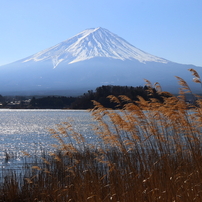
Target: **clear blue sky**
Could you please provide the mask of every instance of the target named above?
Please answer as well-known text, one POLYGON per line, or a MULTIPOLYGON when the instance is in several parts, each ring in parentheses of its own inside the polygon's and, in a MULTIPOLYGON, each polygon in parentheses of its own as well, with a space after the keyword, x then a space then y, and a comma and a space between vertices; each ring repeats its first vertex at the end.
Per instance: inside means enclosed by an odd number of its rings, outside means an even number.
POLYGON ((140 49, 151 54, 176 62, 186 64, 193 64, 202 67, 202 0, 0 0, 0 65, 7 64, 26 57, 57 44, 88 28, 103 27, 123 38, 130 43, 140 49))

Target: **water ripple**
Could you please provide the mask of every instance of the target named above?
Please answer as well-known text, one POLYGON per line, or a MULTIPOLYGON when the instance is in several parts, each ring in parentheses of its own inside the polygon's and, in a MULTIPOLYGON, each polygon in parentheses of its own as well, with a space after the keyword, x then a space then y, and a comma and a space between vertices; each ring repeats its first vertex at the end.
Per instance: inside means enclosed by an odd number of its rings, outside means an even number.
POLYGON ((54 149, 51 145, 57 143, 55 139, 51 137, 51 135, 47 129, 55 129, 57 124, 64 122, 68 122, 73 119, 73 127, 76 131, 81 133, 85 137, 87 141, 92 141, 95 137, 90 124, 94 122, 91 120, 91 116, 89 112, 84 110, 19 110, 1 109, 0 112, 0 159, 5 158, 5 152, 18 156, 22 156, 22 150, 31 154, 35 154, 39 153, 44 149, 49 151, 54 149))

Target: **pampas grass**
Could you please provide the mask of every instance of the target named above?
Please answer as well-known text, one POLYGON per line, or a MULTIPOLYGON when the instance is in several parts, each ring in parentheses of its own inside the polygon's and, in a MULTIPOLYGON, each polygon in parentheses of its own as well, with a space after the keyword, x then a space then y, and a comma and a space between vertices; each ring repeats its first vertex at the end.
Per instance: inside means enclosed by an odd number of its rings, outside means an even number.
MULTIPOLYGON (((90 145, 86 143, 82 135, 74 131, 69 123, 63 123, 59 125, 57 130, 51 130, 53 137, 58 140, 59 145, 54 145, 58 152, 43 156, 40 161, 36 161, 35 165, 30 166, 25 176, 16 177, 15 172, 7 178, 5 175, 0 190, 0 201, 60 201, 89 202, 127 202, 131 201, 144 202, 164 201, 173 202, 179 202, 202 201, 202 149, 201 145, 202 113, 202 103, 201 99, 195 99, 195 105, 188 104, 182 95, 192 91, 185 81, 179 77, 177 77, 181 85, 181 96, 177 97, 162 91, 158 82, 154 85, 164 97, 164 102, 154 99, 147 101, 140 97, 138 101, 134 101, 125 96, 121 95, 117 97, 109 96, 110 100, 118 105, 118 110, 107 109, 97 102, 93 100, 94 108, 90 111, 97 124, 93 127, 100 142, 99 146, 90 145)), ((200 81, 200 77, 196 71, 191 69, 194 77, 200 81)), ((152 84, 146 80, 147 84, 152 84)))

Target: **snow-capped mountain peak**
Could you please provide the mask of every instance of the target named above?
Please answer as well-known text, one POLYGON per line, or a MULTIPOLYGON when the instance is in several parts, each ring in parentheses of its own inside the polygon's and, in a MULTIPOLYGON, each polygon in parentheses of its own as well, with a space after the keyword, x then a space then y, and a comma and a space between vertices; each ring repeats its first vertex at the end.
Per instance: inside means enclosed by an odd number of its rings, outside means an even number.
POLYGON ((149 62, 154 62, 167 63, 168 61, 164 59, 157 57, 142 51, 138 49, 120 37, 116 35, 104 28, 99 27, 95 28, 87 29, 74 36, 73 37, 62 42, 52 47, 37 53, 23 60, 24 63, 29 61, 33 61, 37 62, 40 61, 51 60, 54 68, 58 66, 61 62, 65 62, 69 64, 91 59, 97 57, 103 57, 122 60, 137 60, 142 63, 149 62))
POLYGON ((202 74, 202 68, 191 65, 186 65, 180 64, 157 57, 147 53, 137 48, 118 36, 114 34, 106 29, 100 27, 96 28, 87 29, 68 39, 54 46, 33 55, 9 64, 0 67, 0 92, 9 95, 46 95, 80 95, 86 92, 90 89, 95 89, 100 86, 105 85, 140 86, 146 85, 143 78, 148 79, 152 83, 156 82, 161 83, 162 90, 177 93, 178 83, 174 76, 178 76, 186 80, 191 89, 194 89, 194 92, 201 92, 200 85, 197 89, 195 82, 190 81, 190 72, 186 69, 195 69, 199 74, 202 74))

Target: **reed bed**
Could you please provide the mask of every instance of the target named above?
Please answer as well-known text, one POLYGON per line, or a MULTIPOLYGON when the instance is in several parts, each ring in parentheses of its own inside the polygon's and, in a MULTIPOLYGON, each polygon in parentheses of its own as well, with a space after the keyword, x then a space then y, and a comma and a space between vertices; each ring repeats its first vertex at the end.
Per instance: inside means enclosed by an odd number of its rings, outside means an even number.
MULTIPOLYGON (((202 151, 201 142, 202 120, 202 100, 193 94, 193 104, 187 103, 185 99, 186 93, 192 93, 185 81, 181 78, 177 77, 181 86, 180 91, 180 97, 175 97, 168 93, 160 91, 160 87, 158 83, 154 84, 161 94, 164 95, 164 102, 154 99, 147 101, 140 97, 138 101, 134 101, 125 96, 121 95, 119 97, 109 96, 109 99, 117 104, 117 110, 108 109, 94 101, 94 108, 91 112, 93 117, 97 122, 93 127, 100 143, 96 148, 93 144, 86 144, 82 135, 74 131, 69 123, 63 123, 58 126, 58 130, 50 130, 54 138, 57 138, 59 145, 52 145, 57 148, 57 152, 42 156, 40 160, 36 160, 34 165, 27 167, 27 172, 22 176, 18 177, 14 171, 4 177, 0 187, 0 201, 53 201, 58 202, 62 201, 81 202, 130 202, 128 201, 147 202, 161 201, 170 202, 179 202, 202 201, 202 151)), ((190 70, 195 77, 194 81, 201 84, 200 78, 196 71, 190 70)), ((147 81, 148 86, 152 84, 147 81)))

